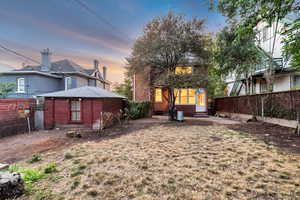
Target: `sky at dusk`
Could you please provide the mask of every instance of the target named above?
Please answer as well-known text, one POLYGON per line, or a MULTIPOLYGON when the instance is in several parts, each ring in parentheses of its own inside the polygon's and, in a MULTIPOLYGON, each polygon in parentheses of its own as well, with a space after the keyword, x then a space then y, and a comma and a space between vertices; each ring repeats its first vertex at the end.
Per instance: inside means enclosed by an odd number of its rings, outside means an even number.
MULTIPOLYGON (((93 59, 98 59, 101 66, 105 65, 108 69, 108 79, 113 82, 122 82, 124 75, 125 58, 130 54, 134 41, 142 32, 144 25, 157 15, 165 15, 169 10, 173 10, 175 13, 184 14, 189 18, 195 16, 207 20, 206 27, 207 31, 211 32, 215 32, 221 29, 225 24, 224 19, 219 13, 209 11, 205 0, 78 0, 89 7, 90 11, 80 6, 76 0, 1 0, 0 13, 0 44, 32 58, 36 60, 40 61, 40 51, 45 48, 49 48, 53 54, 52 61, 64 59, 69 59, 87 68, 91 68, 93 64, 93 59)), ((31 61, 16 56, 0 48, 0 65, 9 65, 15 68, 20 68, 23 62, 33 65, 31 61)))

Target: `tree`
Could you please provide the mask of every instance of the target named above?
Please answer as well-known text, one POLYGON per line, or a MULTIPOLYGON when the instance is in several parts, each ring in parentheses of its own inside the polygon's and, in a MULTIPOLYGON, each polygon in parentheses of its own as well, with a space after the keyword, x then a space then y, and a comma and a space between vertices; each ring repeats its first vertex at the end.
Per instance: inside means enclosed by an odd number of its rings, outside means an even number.
POLYGON ((0 83, 0 98, 6 98, 9 92, 12 92, 15 88, 15 84, 13 83, 0 83))
POLYGON ((174 88, 191 88, 206 87, 207 83, 207 76, 195 75, 175 74, 175 68, 179 65, 192 65, 199 68, 207 68, 210 64, 211 53, 210 48, 211 39, 209 35, 203 33, 204 20, 200 20, 196 18, 187 21, 183 15, 176 15, 171 12, 169 12, 166 16, 156 17, 145 26, 143 35, 136 40, 131 54, 128 59, 127 57, 129 74, 144 72, 146 68, 150 67, 151 76, 150 81, 151 81, 150 85, 158 84, 164 87, 168 90, 168 98, 170 119, 173 120, 173 115, 175 107, 176 94, 174 92, 174 88))
POLYGON ((239 19, 239 25, 237 28, 237 33, 240 38, 251 36, 255 31, 255 27, 261 22, 266 22, 270 27, 274 22, 275 28, 274 33, 275 33, 271 55, 269 59, 269 65, 268 69, 264 72, 264 76, 267 82, 267 87, 269 91, 273 91, 273 82, 274 68, 273 56, 275 43, 277 36, 278 32, 278 25, 280 21, 286 17, 292 12, 297 12, 300 8, 299 4, 299 0, 242 0, 237 1, 227 0, 220 0, 218 4, 218 8, 229 20, 239 19))
POLYGON ((224 76, 229 76, 227 75, 234 73, 238 80, 240 78, 245 78, 246 81, 244 82, 246 94, 251 94, 251 76, 256 66, 261 60, 261 55, 255 43, 255 34, 253 33, 252 35, 248 34, 247 37, 239 37, 238 29, 234 23, 229 27, 225 27, 222 31, 217 34, 216 49, 215 56, 215 60, 218 66, 218 72, 224 76))
POLYGON ((284 53, 286 57, 292 56, 291 57, 291 66, 298 69, 300 68, 300 14, 296 20, 295 18, 295 21, 285 24, 286 29, 287 29, 285 33, 283 34, 287 36, 287 37, 284 41, 284 53))
POLYGON ((114 92, 121 95, 125 97, 129 100, 132 100, 133 95, 132 86, 132 81, 130 79, 126 78, 124 81, 124 83, 118 84, 120 83, 116 83, 114 86, 113 92, 114 92))

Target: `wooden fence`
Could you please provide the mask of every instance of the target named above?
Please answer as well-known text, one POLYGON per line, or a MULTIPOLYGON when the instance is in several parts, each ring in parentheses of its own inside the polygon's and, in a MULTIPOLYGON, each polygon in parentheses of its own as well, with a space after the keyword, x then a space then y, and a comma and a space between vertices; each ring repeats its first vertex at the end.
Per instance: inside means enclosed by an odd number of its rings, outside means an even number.
POLYGON ((25 116, 24 110, 30 110, 29 117, 30 115, 29 120, 31 128, 34 128, 34 120, 33 109, 35 106, 35 99, 0 99, 0 138, 3 137, 17 134, 27 132, 28 130, 28 120, 25 116))
POLYGON ((282 119, 295 120, 297 119, 297 113, 300 114, 300 90, 289 90, 291 91, 278 92, 259 94, 230 97, 216 98, 214 104, 214 108, 216 112, 223 112, 254 115, 265 117, 282 118, 282 119))

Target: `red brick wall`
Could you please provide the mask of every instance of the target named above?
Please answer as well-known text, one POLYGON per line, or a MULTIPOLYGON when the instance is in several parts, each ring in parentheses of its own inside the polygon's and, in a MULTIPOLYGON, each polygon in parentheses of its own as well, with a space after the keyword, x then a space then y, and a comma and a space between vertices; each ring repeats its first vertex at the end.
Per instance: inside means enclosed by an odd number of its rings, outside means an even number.
MULTIPOLYGON (((86 126, 91 127, 93 123, 100 119, 100 114, 102 110, 106 112, 111 112, 115 113, 122 109, 123 104, 121 99, 81 99, 81 117, 82 121, 78 124, 82 124, 86 126)), ((45 107, 44 116, 45 128, 48 129, 52 128, 56 125, 64 125, 73 124, 70 120, 70 99, 57 99, 45 98, 45 107)))
POLYGON ((44 125, 45 129, 50 129, 54 127, 54 118, 53 114, 54 110, 54 101, 56 100, 53 100, 55 99, 45 98, 44 105, 44 125))
POLYGON ((105 112, 109 112, 116 113, 120 111, 123 107, 123 103, 122 99, 103 99, 103 111, 105 112))
POLYGON ((146 68, 144 72, 134 74, 134 101, 140 102, 145 101, 150 101, 150 68, 146 68))

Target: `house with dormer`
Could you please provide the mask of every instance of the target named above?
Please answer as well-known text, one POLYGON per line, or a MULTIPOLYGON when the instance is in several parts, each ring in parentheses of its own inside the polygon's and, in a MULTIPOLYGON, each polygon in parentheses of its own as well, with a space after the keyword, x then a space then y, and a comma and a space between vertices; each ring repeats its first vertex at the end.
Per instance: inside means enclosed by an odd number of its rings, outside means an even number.
POLYGON ((41 52, 41 64, 34 66, 29 65, 22 68, 4 72, 0 72, 0 82, 15 83, 16 86, 13 92, 9 93, 8 98, 32 98, 40 94, 59 91, 64 90, 86 86, 92 86, 110 90, 111 83, 106 79, 106 75, 107 71, 106 67, 102 67, 102 73, 99 68, 99 62, 96 60, 94 60, 94 65, 93 69, 88 69, 81 66, 77 64, 70 60, 66 59, 52 62, 51 59, 51 53, 48 48, 41 52))

